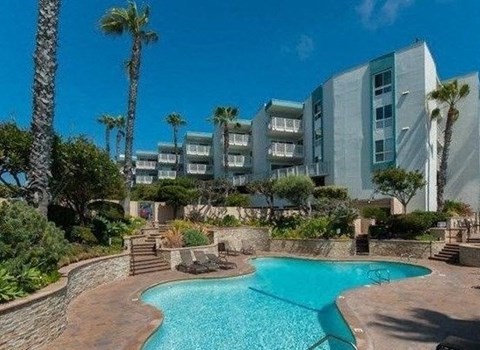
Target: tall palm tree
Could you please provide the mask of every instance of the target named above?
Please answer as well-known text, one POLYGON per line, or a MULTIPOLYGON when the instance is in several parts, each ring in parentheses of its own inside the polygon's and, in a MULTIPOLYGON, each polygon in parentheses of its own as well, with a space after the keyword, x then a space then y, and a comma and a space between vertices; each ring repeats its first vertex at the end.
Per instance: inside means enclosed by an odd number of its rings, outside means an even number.
POLYGON ((437 206, 439 211, 443 209, 444 201, 444 192, 447 180, 447 173, 449 150, 451 143, 454 123, 459 119, 459 111, 456 107, 458 102, 469 94, 470 89, 468 84, 463 84, 459 86, 458 81, 454 80, 453 82, 448 83, 438 86, 438 88, 429 94, 429 99, 437 101, 440 105, 440 108, 436 108, 433 110, 431 115, 432 119, 438 118, 440 115, 441 107, 447 107, 447 116, 444 133, 444 143, 442 153, 441 155, 440 168, 437 179, 437 206))
POLYGON ((176 159, 175 160, 175 169, 178 175, 179 169, 179 162, 178 141, 178 130, 181 126, 185 126, 187 123, 179 113, 173 113, 169 114, 166 118, 167 123, 172 127, 173 131, 174 150, 176 159))
POLYGON ((125 130, 125 125, 126 121, 124 116, 120 115, 115 118, 115 128, 117 129, 116 140, 116 144, 115 159, 118 161, 120 153, 120 148, 121 140, 125 135, 124 128, 125 130))
POLYGON ((215 108, 213 116, 209 119, 216 125, 223 129, 222 133, 223 135, 223 152, 224 174, 226 178, 228 175, 229 164, 228 163, 229 139, 229 125, 235 122, 235 126, 240 126, 236 122, 239 112, 238 108, 234 107, 226 106, 220 106, 215 108))
POLYGON ((110 157, 110 138, 111 130, 115 128, 116 126, 116 122, 115 118, 111 115, 107 114, 102 114, 101 116, 97 118, 97 121, 105 126, 105 149, 109 157, 110 157))
POLYGON ((139 11, 134 1, 129 1, 126 8, 110 8, 101 20, 100 27, 105 34, 118 36, 128 32, 132 39, 132 44, 131 55, 128 64, 129 88, 125 143, 125 160, 124 173, 126 185, 126 194, 124 202, 125 211, 128 215, 130 211, 130 192, 133 174, 132 167, 133 140, 136 111, 138 85, 140 73, 141 53, 143 44, 155 43, 158 39, 158 35, 153 31, 147 29, 150 16, 150 10, 148 6, 139 11))
POLYGON ((36 46, 34 56, 33 110, 31 127, 33 138, 29 160, 28 182, 26 186, 27 190, 27 200, 36 205, 40 213, 47 214, 50 191, 48 184, 52 154, 54 107, 55 95, 55 78, 57 66, 58 27, 60 8, 60 0, 38 0, 39 6, 36 39, 36 46))

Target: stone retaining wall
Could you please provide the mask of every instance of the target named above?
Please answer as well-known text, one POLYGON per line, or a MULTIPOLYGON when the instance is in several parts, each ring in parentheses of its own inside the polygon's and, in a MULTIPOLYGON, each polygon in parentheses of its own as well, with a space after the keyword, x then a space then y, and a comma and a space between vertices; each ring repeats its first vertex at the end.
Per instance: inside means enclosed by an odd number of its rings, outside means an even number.
POLYGON ((270 251, 303 255, 305 254, 312 255, 335 258, 347 257, 355 255, 355 240, 336 240, 332 239, 328 240, 322 239, 272 239, 270 243, 270 251))
POLYGON ((432 241, 434 242, 426 241, 400 240, 372 240, 370 242, 370 255, 377 256, 395 256, 399 257, 404 254, 411 255, 418 259, 425 259, 441 251, 445 244, 443 241, 432 241))
POLYGON ((250 227, 232 227, 230 228, 217 228, 213 229, 214 235, 214 243, 217 244, 223 241, 228 241, 231 247, 237 250, 241 250, 242 246, 242 240, 246 240, 252 245, 259 251, 268 251, 270 246, 270 228, 250 227))
POLYGON ((166 260, 170 262, 171 270, 175 270, 177 265, 181 263, 180 251, 187 250, 191 252, 192 256, 192 260, 195 260, 193 253, 194 250, 198 250, 213 254, 218 255, 218 244, 212 244, 205 246, 188 247, 178 248, 163 248, 158 250, 158 253, 163 255, 166 260))
POLYGON ((480 267, 480 245, 470 244, 460 244, 459 247, 459 261, 461 265, 476 267, 480 267))
POLYGON ((15 349, 39 349, 59 336, 65 328, 67 323, 66 314, 68 303, 82 292, 102 284, 124 278, 129 275, 130 261, 130 256, 124 254, 111 257, 98 258, 70 265, 59 270, 63 276, 59 281, 27 297, 5 304, 0 305, 0 350, 15 349))

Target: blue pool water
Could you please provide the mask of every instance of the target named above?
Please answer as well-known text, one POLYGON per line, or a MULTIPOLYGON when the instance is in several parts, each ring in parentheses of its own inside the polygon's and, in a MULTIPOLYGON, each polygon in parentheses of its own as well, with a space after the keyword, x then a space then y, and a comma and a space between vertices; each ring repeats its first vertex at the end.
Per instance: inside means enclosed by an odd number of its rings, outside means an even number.
MULTIPOLYGON (((333 334, 353 342, 354 338, 335 305, 335 298, 345 290, 373 283, 367 276, 369 270, 381 268, 388 269, 391 280, 426 275, 431 271, 420 266, 389 262, 342 262, 318 261, 284 258, 259 258, 251 261, 257 270, 254 274, 236 278, 176 282, 160 285, 146 291, 141 297, 144 302, 152 305, 163 312, 165 317, 163 324, 149 339, 144 345, 143 350, 169 349, 189 350, 218 349, 238 350, 263 349, 306 349, 327 333, 333 334)), ((332 341, 317 348, 338 350, 349 349, 344 344, 332 341)))

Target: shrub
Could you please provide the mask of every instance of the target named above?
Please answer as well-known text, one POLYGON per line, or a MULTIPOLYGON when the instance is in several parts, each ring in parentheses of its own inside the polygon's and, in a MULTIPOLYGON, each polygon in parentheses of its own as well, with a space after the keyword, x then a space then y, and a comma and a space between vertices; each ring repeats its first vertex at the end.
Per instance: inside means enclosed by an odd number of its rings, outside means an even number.
POLYGON ((310 177, 306 176, 290 176, 279 179, 275 184, 274 189, 278 196, 289 201, 294 205, 300 208, 305 210, 307 205, 307 201, 312 194, 314 189, 314 184, 310 177))
POLYGON ((316 198, 325 198, 334 199, 345 200, 349 198, 348 196, 348 192, 347 188, 332 186, 323 186, 321 187, 316 187, 313 192, 313 196, 316 198))
POLYGON ((297 230, 298 232, 298 236, 302 238, 316 238, 324 236, 327 232, 329 225, 329 220, 325 217, 319 217, 315 218, 311 218, 305 221, 299 226, 297 230))
POLYGON ((390 216, 389 209, 387 208, 383 208, 372 206, 368 206, 370 207, 364 207, 362 210, 362 217, 370 219, 375 219, 377 224, 386 222, 389 216, 390 216))
POLYGON ((271 221, 272 229, 272 237, 277 238, 294 238, 297 234, 295 230, 299 227, 303 220, 302 216, 296 215, 287 216, 281 215, 283 216, 276 217, 271 221))
POLYGON ((98 244, 98 240, 89 227, 75 226, 74 226, 71 231, 70 235, 73 241, 80 243, 89 245, 93 245, 98 244))
POLYGON ((208 245, 209 241, 207 237, 201 232, 197 230, 193 229, 190 229, 183 232, 183 238, 184 246, 187 247, 199 246, 208 245))
POLYGON ((3 203, 0 207, 0 261, 8 262, 14 265, 21 265, 39 268, 43 272, 49 272, 57 268, 57 264, 66 248, 66 243, 63 232, 34 209, 23 202, 16 202, 14 203, 3 203))
POLYGON ((167 248, 178 248, 182 247, 183 243, 183 237, 182 233, 179 229, 172 227, 164 233, 163 238, 163 245, 167 248))
POLYGON ((27 293, 31 293, 45 286, 47 282, 44 277, 41 271, 37 268, 29 268, 24 265, 23 269, 19 275, 17 275, 17 282, 20 288, 27 293))
POLYGON ((6 268, 0 266, 0 303, 8 302, 9 301, 26 295, 26 293, 19 287, 15 277, 10 274, 6 268))
POLYGON ((443 212, 453 216, 469 217, 473 215, 473 210, 469 204, 458 201, 448 200, 446 200, 443 207, 443 212))
POLYGON ((76 223, 76 214, 74 210, 70 208, 57 205, 49 205, 48 210, 48 220, 55 223, 56 226, 62 229, 68 233, 76 223))
POLYGON ((108 231, 107 229, 110 222, 106 219, 100 216, 96 216, 91 222, 91 229, 99 244, 107 244, 108 242, 109 234, 108 236, 108 231))
POLYGON ((425 234, 429 228, 436 226, 437 222, 444 221, 448 218, 445 213, 431 212, 418 212, 420 211, 407 214, 392 216, 388 221, 387 225, 393 237, 409 239, 414 239, 416 236, 425 234))
POLYGON ((219 222, 220 226, 227 227, 232 227, 239 226, 241 221, 234 216, 232 215, 226 215, 219 222))
POLYGON ((96 216, 100 216, 112 222, 115 221, 121 221, 125 218, 125 213, 123 208, 120 204, 112 202, 106 201, 98 201, 90 203, 87 206, 90 211, 96 211, 96 216))
POLYGON ((235 193, 228 195, 225 200, 225 206, 238 207, 246 207, 250 206, 250 198, 248 195, 239 193, 235 193))

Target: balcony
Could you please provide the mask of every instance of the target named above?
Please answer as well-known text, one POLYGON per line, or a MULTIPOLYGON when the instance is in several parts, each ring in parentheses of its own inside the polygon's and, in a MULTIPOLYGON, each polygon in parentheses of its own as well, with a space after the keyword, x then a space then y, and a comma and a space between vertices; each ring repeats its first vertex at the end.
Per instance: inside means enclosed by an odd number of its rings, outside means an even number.
POLYGON ((241 134, 231 133, 229 135, 229 146, 245 147, 249 147, 250 145, 250 136, 245 134, 241 134))
POLYGON ((228 166, 232 168, 252 167, 251 166, 251 158, 250 156, 238 155, 228 155, 228 166))
POLYGON ((150 184, 154 181, 154 177, 152 176, 147 176, 143 175, 141 176, 136 176, 135 180, 136 184, 150 184))
POLYGON ((298 134, 303 132, 302 127, 302 121, 297 119, 284 118, 278 117, 272 117, 268 127, 271 132, 284 133, 298 134))
POLYGON ((187 164, 187 173, 189 174, 204 175, 208 175, 212 174, 212 168, 210 165, 204 164, 187 164))
POLYGON ((311 177, 324 176, 328 175, 328 164, 324 162, 318 162, 313 164, 307 165, 301 165, 287 168, 279 169, 273 171, 271 177, 274 179, 278 179, 284 177, 295 175, 305 175, 311 177))
POLYGON ((176 177, 177 172, 176 171, 168 170, 159 170, 158 174, 158 178, 161 179, 175 179, 176 177))
POLYGON ((139 169, 143 169, 152 170, 156 169, 157 166, 157 162, 155 161, 137 160, 136 163, 136 168, 139 169))
POLYGON ((194 156, 209 157, 212 155, 211 152, 211 146, 203 145, 198 145, 190 144, 186 146, 186 151, 187 155, 194 156))
POLYGON ((271 157, 290 158, 302 158, 303 156, 303 147, 304 146, 300 145, 285 143, 279 143, 273 142, 275 143, 272 143, 269 149, 269 154, 271 157))
MULTIPOLYGON (((166 153, 162 154, 159 154, 158 158, 158 162, 160 163, 169 164, 175 164, 176 156, 175 154, 171 154, 166 153)), ((178 155, 178 163, 180 164, 182 161, 182 159, 180 155, 178 155)))
POLYGON ((250 175, 244 174, 246 175, 237 175, 232 177, 232 182, 233 186, 241 186, 246 185, 249 181, 250 183, 250 175))

